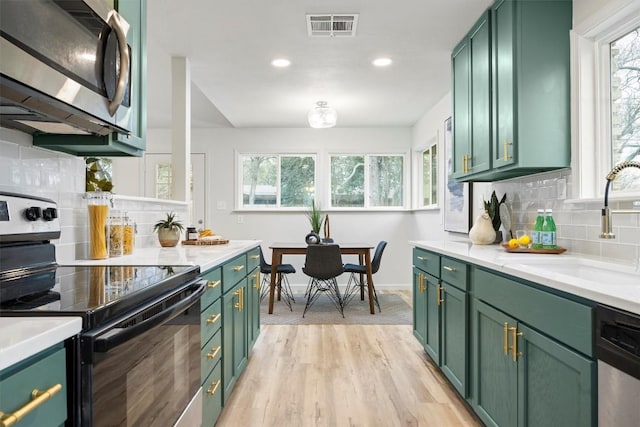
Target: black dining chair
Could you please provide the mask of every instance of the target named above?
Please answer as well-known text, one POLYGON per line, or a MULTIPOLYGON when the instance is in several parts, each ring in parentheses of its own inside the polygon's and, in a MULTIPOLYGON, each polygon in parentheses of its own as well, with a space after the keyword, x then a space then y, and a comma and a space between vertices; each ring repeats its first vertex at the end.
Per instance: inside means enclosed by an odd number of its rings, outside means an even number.
MULTIPOLYGON (((276 268, 276 277, 277 299, 279 302, 284 296, 284 301, 292 312, 292 302, 296 303, 290 285, 287 275, 297 272, 294 266, 290 264, 279 264, 276 268)), ((260 271, 262 274, 262 278, 260 295, 261 302, 270 291, 271 270, 272 266, 265 261, 262 249, 260 246, 260 271)))
MULTIPOLYGON (((358 290, 360 291, 361 300, 364 300, 365 287, 367 286, 366 282, 360 278, 366 277, 366 265, 352 264, 348 263, 344 265, 344 271, 347 273, 351 273, 344 294, 344 306, 346 306, 354 297, 358 290)), ((371 271, 374 275, 379 269, 383 252, 386 247, 387 243, 386 241, 380 241, 377 246, 371 263, 371 271)), ((375 302, 380 313, 381 309, 375 288, 372 282, 372 288, 375 302)))
POLYGON ((342 257, 339 245, 333 244, 313 244, 307 246, 305 264, 302 271, 311 278, 306 293, 307 299, 303 315, 304 318, 306 312, 321 294, 325 293, 344 318, 343 306, 343 302, 336 278, 344 272, 343 268, 342 257))

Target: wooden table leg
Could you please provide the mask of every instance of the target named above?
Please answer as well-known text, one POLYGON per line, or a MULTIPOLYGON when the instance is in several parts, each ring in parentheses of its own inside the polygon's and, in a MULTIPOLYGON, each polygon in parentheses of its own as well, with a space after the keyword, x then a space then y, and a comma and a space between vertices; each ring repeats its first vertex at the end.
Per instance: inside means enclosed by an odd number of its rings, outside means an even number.
POLYGON ((270 281, 269 304, 268 314, 273 314, 274 297, 276 282, 276 276, 277 266, 281 264, 282 260, 282 252, 277 249, 272 249, 272 259, 270 281))
POLYGON ((369 249, 367 249, 365 253, 365 262, 367 278, 368 291, 370 311, 371 314, 375 314, 374 303, 373 282, 372 275, 371 258, 369 249))

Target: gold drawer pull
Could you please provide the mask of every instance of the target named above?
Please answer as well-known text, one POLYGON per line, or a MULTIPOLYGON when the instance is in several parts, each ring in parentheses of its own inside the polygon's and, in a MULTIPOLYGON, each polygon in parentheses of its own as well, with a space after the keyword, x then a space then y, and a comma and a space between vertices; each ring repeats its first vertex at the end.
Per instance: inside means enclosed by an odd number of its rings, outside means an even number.
POLYGON ((214 281, 209 281, 207 284, 207 288, 212 289, 218 286, 221 282, 221 280, 218 280, 214 281))
POLYGON ((423 261, 429 260, 428 259, 428 257, 418 256, 417 259, 423 261))
POLYGON ((207 358, 210 359, 214 359, 220 351, 221 350, 221 346, 219 346, 215 348, 212 348, 211 352, 207 353, 207 358))
POLYGON ((31 401, 27 403, 22 407, 13 413, 11 414, 5 414, 0 411, 0 422, 2 423, 2 427, 7 427, 15 425, 17 423, 27 415, 52 397, 62 389, 62 384, 57 384, 44 391, 39 391, 38 389, 34 389, 31 394, 31 401))
POLYGON ((217 391, 221 382, 220 378, 216 381, 211 383, 211 388, 207 389, 206 392, 207 394, 211 395, 215 395, 215 394, 217 391))
POLYGON ((253 255, 249 257, 251 258, 249 259, 255 260, 259 259, 259 255, 253 255))
POLYGON ((449 272, 454 272, 457 270, 454 267, 446 266, 447 265, 443 266, 443 269, 449 272))
POLYGON ((219 320, 221 316, 221 313, 216 313, 218 314, 211 315, 206 321, 207 324, 213 324, 219 320))
POLYGON ((242 265, 238 265, 233 267, 233 271, 237 272, 242 270, 246 266, 242 265))

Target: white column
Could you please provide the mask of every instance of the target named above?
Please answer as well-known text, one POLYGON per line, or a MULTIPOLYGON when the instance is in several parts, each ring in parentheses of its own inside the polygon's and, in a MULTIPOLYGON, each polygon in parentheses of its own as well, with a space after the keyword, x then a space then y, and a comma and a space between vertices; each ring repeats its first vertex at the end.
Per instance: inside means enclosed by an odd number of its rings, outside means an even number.
POLYGON ((190 101, 191 97, 190 88, 191 81, 190 76, 190 64, 187 57, 172 57, 172 195, 174 200, 190 202, 189 182, 191 139, 191 120, 190 101))

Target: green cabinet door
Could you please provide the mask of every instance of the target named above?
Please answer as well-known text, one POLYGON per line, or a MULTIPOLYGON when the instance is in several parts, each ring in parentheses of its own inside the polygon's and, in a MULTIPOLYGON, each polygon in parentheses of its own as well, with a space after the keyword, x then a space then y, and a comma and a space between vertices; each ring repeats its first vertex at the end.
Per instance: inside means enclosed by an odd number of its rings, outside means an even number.
POLYGON ((467 165, 471 150, 471 118, 470 101, 471 97, 470 92, 471 83, 470 78, 470 59, 468 38, 464 38, 454 49, 452 55, 452 100, 453 106, 452 129, 453 145, 451 165, 447 165, 447 171, 448 169, 455 180, 466 175, 467 175, 467 165))
POLYGON ((518 425, 531 427, 561 426, 594 426, 597 418, 593 412, 597 406, 593 391, 597 380, 594 376, 596 362, 581 355, 522 324, 518 324, 518 349, 522 356, 518 358, 518 425))
POLYGON ((247 321, 248 321, 247 313, 248 281, 245 277, 239 284, 234 292, 239 292, 238 298, 239 298, 240 307, 238 307, 233 311, 234 335, 233 341, 234 376, 239 376, 247 365, 248 359, 247 321))
POLYGON ((467 294, 453 286, 444 283, 440 291, 442 301, 440 305, 441 313, 441 342, 440 363, 442 371, 452 384, 463 397, 467 397, 467 357, 468 351, 467 338, 468 334, 467 309, 467 294))
POLYGON ((471 375, 473 386, 471 400, 472 406, 476 413, 487 426, 498 426, 509 427, 517 425, 517 364, 513 361, 510 349, 508 327, 515 327, 517 322, 512 318, 477 299, 473 299, 471 306, 471 317, 472 356, 471 375))
POLYGON ((239 375, 247 364, 247 334, 246 297, 247 281, 245 277, 237 285, 222 296, 223 318, 223 324, 222 328, 223 336, 223 352, 222 356, 223 368, 223 403, 227 401, 239 375))
POLYGON ((424 348, 427 353, 438 366, 441 362, 441 354, 440 330, 441 326, 440 317, 440 284, 438 279, 429 275, 425 275, 426 297, 426 332, 424 348))
POLYGON ((414 335, 423 346, 425 345, 426 335, 426 324, 427 326, 426 315, 427 311, 426 304, 426 274, 415 268, 413 270, 413 331, 414 335))
POLYGON ((248 348, 251 349, 260 332, 260 273, 259 269, 256 269, 250 273, 248 277, 247 296, 247 313, 248 321, 247 319, 248 333, 248 348))

